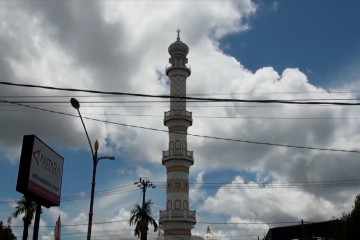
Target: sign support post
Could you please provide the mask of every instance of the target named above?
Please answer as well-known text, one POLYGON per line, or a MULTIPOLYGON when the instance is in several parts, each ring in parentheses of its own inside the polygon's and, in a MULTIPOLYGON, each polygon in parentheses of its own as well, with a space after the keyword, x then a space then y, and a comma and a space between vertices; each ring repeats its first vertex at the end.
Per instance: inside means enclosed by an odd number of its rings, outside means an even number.
POLYGON ((33 240, 38 240, 39 225, 40 221, 41 208, 41 204, 39 203, 37 203, 35 218, 33 234, 33 240))

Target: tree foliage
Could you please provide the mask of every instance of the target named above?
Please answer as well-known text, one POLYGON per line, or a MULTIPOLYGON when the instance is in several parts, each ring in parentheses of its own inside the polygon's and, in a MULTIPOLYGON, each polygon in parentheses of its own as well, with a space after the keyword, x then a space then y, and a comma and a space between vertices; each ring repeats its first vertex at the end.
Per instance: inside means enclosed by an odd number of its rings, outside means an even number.
POLYGON ((149 223, 154 226, 154 232, 156 232, 158 228, 158 225, 156 221, 152 218, 151 213, 151 205, 153 204, 151 200, 149 200, 144 203, 142 207, 140 207, 137 203, 134 208, 131 212, 131 217, 129 221, 130 226, 135 224, 134 235, 134 236, 138 236, 142 240, 147 240, 147 236, 148 226, 149 223))
POLYGON ((17 205, 14 210, 13 215, 16 218, 22 214, 24 215, 22 219, 23 219, 24 224, 23 235, 23 240, 27 240, 28 236, 28 229, 31 224, 32 220, 34 217, 36 210, 36 203, 30 199, 30 198, 25 195, 21 197, 21 198, 18 202, 17 200, 17 205))
POLYGON ((337 240, 352 239, 360 239, 360 194, 356 196, 354 203, 353 209, 348 213, 344 213, 340 220, 342 220, 342 224, 338 226, 334 235, 333 239, 337 240))
POLYGON ((10 228, 11 218, 9 218, 8 221, 8 223, 6 227, 0 219, 0 239, 3 240, 16 240, 16 238, 12 231, 11 226, 10 228))

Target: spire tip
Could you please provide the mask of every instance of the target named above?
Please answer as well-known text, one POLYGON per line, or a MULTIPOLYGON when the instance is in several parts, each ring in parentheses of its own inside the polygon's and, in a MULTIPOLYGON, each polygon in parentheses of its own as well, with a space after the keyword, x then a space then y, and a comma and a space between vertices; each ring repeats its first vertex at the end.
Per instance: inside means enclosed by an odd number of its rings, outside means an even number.
POLYGON ((177 30, 177 41, 180 41, 180 32, 181 32, 179 28, 177 30))

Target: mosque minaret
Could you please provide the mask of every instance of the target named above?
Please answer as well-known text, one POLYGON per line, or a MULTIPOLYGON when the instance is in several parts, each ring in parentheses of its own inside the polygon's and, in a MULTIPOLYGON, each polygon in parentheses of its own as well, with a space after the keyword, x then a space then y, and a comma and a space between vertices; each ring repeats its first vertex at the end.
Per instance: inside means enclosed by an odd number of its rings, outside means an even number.
POLYGON ((188 61, 187 56, 189 49, 187 45, 180 40, 180 30, 177 30, 177 40, 169 46, 168 51, 170 55, 169 63, 172 64, 166 69, 166 73, 170 80, 170 93, 171 97, 170 104, 170 111, 164 113, 164 125, 168 127, 169 131, 169 143, 167 151, 163 151, 162 164, 166 167, 167 173, 167 185, 166 210, 160 212, 160 217, 159 222, 161 227, 164 231, 164 236, 166 240, 175 239, 189 240, 191 236, 191 230, 196 223, 196 211, 189 211, 189 172, 190 166, 194 164, 193 153, 187 149, 187 128, 192 125, 192 113, 186 110, 186 82, 192 71, 186 65, 188 61))

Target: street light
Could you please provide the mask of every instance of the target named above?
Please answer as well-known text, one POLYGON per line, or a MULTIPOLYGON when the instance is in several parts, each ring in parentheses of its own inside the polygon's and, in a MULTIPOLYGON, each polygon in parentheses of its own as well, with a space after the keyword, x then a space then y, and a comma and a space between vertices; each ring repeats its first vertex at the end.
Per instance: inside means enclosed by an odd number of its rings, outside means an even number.
POLYGON ((94 146, 95 150, 95 153, 94 151, 86 128, 80 112, 79 110, 80 106, 80 104, 78 100, 74 98, 70 98, 70 102, 73 108, 77 110, 82 123, 89 143, 93 159, 93 171, 91 187, 91 194, 90 205, 89 214, 88 225, 87 240, 90 240, 91 238, 92 219, 93 215, 93 208, 94 196, 95 188, 96 172, 98 161, 104 159, 115 160, 115 156, 103 156, 99 157, 97 156, 97 152, 99 147, 99 143, 96 139, 94 146))

